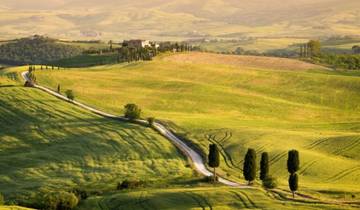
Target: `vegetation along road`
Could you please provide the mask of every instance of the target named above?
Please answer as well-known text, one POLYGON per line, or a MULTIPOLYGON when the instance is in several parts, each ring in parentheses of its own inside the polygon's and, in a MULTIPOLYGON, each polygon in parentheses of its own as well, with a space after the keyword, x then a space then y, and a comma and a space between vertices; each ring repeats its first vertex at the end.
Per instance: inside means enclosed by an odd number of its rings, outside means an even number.
MULTIPOLYGON (((166 127, 159 123, 154 123, 153 127, 156 130, 168 139, 188 157, 191 159, 192 163, 197 171, 202 174, 206 176, 211 176, 214 174, 207 169, 201 156, 187 145, 170 131, 166 127)), ((124 121, 127 121, 127 119, 123 117, 113 115, 99 110, 86 105, 77 101, 68 99, 67 97, 60 94, 45 87, 38 85, 34 84, 34 87, 42 90, 50 94, 55 96, 60 99, 70 102, 78 106, 88 110, 99 115, 106 117, 117 119, 124 121)), ((232 187, 245 188, 252 188, 247 185, 243 185, 239 183, 235 182, 219 177, 218 180, 219 182, 232 187)), ((30 81, 28 75, 28 71, 22 72, 22 76, 26 81, 30 81)), ((137 123, 142 124, 147 124, 147 121, 143 120, 136 120, 137 123)))

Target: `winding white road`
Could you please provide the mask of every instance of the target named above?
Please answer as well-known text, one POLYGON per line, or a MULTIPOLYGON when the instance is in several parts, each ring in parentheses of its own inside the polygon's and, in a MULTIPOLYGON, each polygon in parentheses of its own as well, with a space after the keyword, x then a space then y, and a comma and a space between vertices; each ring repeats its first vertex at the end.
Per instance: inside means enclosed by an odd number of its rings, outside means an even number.
MULTIPOLYGON (((173 133, 160 123, 154 123, 154 128, 165 137, 171 141, 176 147, 182 151, 185 155, 191 159, 196 170, 200 173, 206 176, 210 176, 214 174, 207 169, 201 156, 177 137, 173 133)), ((123 117, 113 115, 99 110, 86 105, 81 103, 74 100, 70 100, 66 97, 60 94, 45 87, 38 85, 34 85, 34 87, 42 90, 61 99, 72 103, 78 106, 97 114, 105 117, 127 121, 127 119, 123 117)), ((235 182, 219 177, 219 182, 224 184, 228 186, 240 188, 252 188, 249 186, 245 185, 235 182)), ((25 81, 30 81, 28 75, 28 71, 22 72, 22 76, 25 81)), ((147 124, 147 121, 143 120, 137 120, 137 122, 143 124, 147 124)))

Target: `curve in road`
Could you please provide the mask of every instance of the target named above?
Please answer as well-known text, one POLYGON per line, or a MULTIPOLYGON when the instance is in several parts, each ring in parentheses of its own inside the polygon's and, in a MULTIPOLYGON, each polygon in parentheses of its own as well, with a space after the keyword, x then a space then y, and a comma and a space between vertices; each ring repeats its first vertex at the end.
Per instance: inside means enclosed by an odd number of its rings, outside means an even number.
MULTIPOLYGON (((155 122, 153 128, 169 140, 188 157, 190 158, 196 170, 200 173, 206 176, 211 176, 214 174, 207 169, 201 156, 176 136, 162 124, 155 122)), ((38 85, 34 84, 34 87, 46 92, 58 98, 74 104, 101 116, 124 121, 129 121, 126 118, 110 114, 91 107, 82 103, 78 102, 74 100, 71 100, 64 96, 48 88, 38 85)), ((219 182, 228 186, 240 188, 250 188, 252 187, 242 184, 220 177, 218 178, 219 182)), ((28 71, 20 73, 25 81, 30 81, 28 75, 28 71)), ((137 122, 143 124, 147 124, 147 121, 143 120, 137 120, 137 122)))

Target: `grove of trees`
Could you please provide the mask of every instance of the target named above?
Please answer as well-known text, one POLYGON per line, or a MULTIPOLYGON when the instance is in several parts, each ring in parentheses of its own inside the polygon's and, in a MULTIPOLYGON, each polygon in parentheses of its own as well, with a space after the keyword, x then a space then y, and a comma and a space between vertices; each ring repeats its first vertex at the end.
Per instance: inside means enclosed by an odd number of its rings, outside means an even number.
POLYGON ((49 38, 41 36, 32 36, 34 37, 25 38, 14 40, 0 46, 0 63, 3 63, 13 65, 38 64, 48 63, 52 61, 76 56, 82 54, 82 49, 78 47, 58 43, 56 40, 49 38))

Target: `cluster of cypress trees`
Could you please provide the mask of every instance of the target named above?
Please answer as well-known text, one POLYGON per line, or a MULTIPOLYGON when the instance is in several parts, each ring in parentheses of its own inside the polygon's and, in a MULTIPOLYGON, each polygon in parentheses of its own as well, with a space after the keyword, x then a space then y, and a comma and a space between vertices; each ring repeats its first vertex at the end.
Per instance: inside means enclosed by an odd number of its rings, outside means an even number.
MULTIPOLYGON (((291 150, 288 152, 287 169, 290 174, 289 179, 289 187, 294 197, 296 192, 298 188, 298 176, 296 173, 299 169, 300 162, 299 159, 299 152, 296 150, 291 150)), ((243 168, 243 174, 245 179, 250 186, 256 178, 257 164, 256 150, 249 148, 245 156, 243 168)), ((209 149, 208 161, 208 165, 213 168, 214 172, 213 171, 214 177, 214 183, 216 180, 216 169, 220 164, 220 157, 218 148, 216 144, 210 144, 209 149)), ((263 182, 270 177, 269 172, 269 155, 266 151, 261 154, 260 166, 260 170, 259 177, 263 182)))

